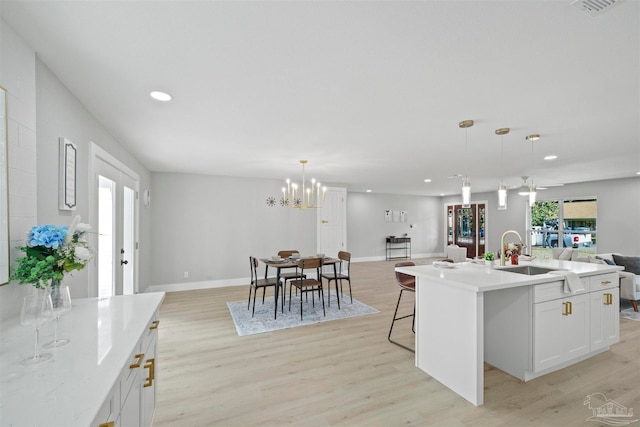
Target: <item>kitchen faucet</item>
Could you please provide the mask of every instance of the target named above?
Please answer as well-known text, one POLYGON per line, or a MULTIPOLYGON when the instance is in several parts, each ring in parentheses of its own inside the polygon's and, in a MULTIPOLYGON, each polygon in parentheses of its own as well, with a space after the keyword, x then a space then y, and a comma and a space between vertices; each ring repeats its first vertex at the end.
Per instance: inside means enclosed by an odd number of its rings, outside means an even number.
POLYGON ((522 238, 518 232, 514 230, 507 230, 502 234, 501 241, 501 247, 500 252, 501 250, 500 264, 501 266, 505 266, 505 258, 506 256, 505 245, 504 241, 506 236, 507 235, 511 233, 515 234, 519 239, 522 246, 524 246, 524 242, 523 242, 522 238))

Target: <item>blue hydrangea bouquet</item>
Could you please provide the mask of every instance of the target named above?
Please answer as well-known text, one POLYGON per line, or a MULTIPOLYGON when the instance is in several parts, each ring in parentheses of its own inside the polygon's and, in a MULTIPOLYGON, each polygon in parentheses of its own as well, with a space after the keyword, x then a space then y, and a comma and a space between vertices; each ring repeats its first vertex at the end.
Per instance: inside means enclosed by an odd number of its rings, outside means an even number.
POLYGON ((26 246, 16 247, 25 253, 25 256, 16 260, 18 264, 13 273, 11 280, 17 280, 21 284, 32 284, 37 288, 46 288, 53 283, 59 284, 65 273, 83 269, 92 258, 93 252, 89 247, 85 237, 86 232, 92 228, 88 225, 80 222, 80 217, 76 216, 70 226, 45 225, 32 227, 28 234, 26 246))

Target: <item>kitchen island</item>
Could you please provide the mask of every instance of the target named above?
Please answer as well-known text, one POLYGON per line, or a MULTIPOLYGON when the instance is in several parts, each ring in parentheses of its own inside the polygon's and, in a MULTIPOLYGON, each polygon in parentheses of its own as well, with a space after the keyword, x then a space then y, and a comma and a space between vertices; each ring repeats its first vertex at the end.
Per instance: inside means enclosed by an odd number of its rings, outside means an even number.
POLYGON ((468 262, 453 265, 449 268, 427 265, 395 268, 399 272, 416 276, 416 353, 415 360, 416 366, 476 406, 484 404, 484 361, 522 380, 527 381, 586 359, 607 350, 609 346, 619 340, 619 305, 618 272, 623 267, 606 265, 553 260, 541 260, 521 264, 576 273, 582 286, 574 287, 572 293, 565 287, 565 277, 555 272, 531 275, 502 271, 503 266, 493 268, 468 262))

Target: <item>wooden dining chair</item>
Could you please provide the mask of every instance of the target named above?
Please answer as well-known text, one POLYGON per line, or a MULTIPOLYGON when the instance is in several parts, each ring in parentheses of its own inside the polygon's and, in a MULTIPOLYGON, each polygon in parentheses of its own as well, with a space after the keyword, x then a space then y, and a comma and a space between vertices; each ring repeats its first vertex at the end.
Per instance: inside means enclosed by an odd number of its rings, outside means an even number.
MULTIPOLYGON (((296 268, 296 272, 281 272, 280 277, 281 282, 282 280, 283 290, 287 289, 286 288, 287 282, 293 280, 293 279, 306 278, 306 275, 302 275, 296 268)), ((299 250, 282 250, 278 252, 278 256, 282 258, 289 258, 293 253, 299 254, 299 250)))
POLYGON ((329 293, 328 301, 330 307, 330 299, 331 281, 335 279, 336 291, 336 298, 343 298, 343 280, 348 281, 351 301, 353 304, 352 292, 350 280, 350 265, 351 253, 344 251, 339 251, 338 257, 341 261, 338 265, 336 271, 329 273, 323 273, 322 277, 327 280, 329 293), (341 297, 338 292, 338 281, 340 285, 340 291, 341 297))
MULTIPOLYGON (((406 318, 411 317, 413 318, 412 325, 412 330, 415 334, 415 296, 414 299, 414 306, 412 314, 397 317, 398 310, 403 292, 405 290, 415 294, 415 277, 413 276, 402 273, 396 271, 395 273, 397 282, 400 287, 400 293, 389 332, 388 337, 388 341, 412 352, 416 352, 414 350, 404 345, 392 340, 391 336, 395 321, 406 318)), ((415 266, 415 263, 411 261, 396 263, 394 267, 415 266)))
POLYGON ((292 287, 294 287, 298 290, 300 290, 300 309, 301 321, 303 318, 303 304, 302 300, 303 294, 311 293, 313 306, 315 307, 314 291, 319 293, 319 298, 322 302, 323 309, 323 313, 326 317, 321 270, 323 263, 323 258, 305 258, 299 260, 297 270, 299 270, 301 278, 290 280, 289 299, 289 310, 291 310, 292 287), (317 279, 306 278, 305 270, 312 270, 315 269, 317 279))
POLYGON ((272 286, 278 285, 275 278, 267 278, 265 273, 265 278, 263 279, 258 278, 257 270, 258 266, 258 259, 250 255, 251 279, 248 303, 248 310, 250 306, 252 290, 253 290, 253 301, 252 318, 255 313, 255 301, 257 292, 260 287, 263 291, 262 301, 264 305, 265 298, 266 288, 272 286))

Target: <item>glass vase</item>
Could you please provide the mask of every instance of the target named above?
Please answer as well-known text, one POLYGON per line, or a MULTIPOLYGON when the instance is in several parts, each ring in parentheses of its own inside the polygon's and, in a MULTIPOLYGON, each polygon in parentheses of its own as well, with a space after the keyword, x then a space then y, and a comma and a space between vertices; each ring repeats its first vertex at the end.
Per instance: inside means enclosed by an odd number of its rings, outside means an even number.
POLYGON ((69 288, 67 285, 63 284, 60 279, 52 279, 48 290, 51 300, 51 315, 55 321, 54 326, 54 340, 44 345, 45 348, 59 347, 69 343, 69 339, 62 338, 58 338, 58 326, 60 317, 71 310, 71 300, 69 288))

